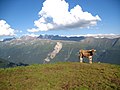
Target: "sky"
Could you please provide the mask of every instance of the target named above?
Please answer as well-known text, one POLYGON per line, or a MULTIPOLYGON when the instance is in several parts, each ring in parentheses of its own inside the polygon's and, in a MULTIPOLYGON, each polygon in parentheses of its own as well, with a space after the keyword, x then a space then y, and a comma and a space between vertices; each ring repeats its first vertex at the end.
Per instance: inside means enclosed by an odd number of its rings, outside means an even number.
POLYGON ((0 37, 4 37, 9 36, 19 37, 24 35, 28 35, 35 36, 42 34, 57 35, 71 35, 100 34, 120 34, 120 0, 0 0, 0 37))

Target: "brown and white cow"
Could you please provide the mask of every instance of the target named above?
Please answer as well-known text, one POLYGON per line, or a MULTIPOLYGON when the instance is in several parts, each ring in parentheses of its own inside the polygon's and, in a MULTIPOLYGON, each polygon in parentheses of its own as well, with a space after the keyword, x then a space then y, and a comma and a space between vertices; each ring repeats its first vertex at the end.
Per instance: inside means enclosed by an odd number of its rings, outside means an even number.
POLYGON ((79 56, 81 64, 83 61, 83 57, 85 57, 89 59, 89 62, 91 65, 92 61, 92 57, 96 50, 92 49, 93 50, 79 50, 79 56))

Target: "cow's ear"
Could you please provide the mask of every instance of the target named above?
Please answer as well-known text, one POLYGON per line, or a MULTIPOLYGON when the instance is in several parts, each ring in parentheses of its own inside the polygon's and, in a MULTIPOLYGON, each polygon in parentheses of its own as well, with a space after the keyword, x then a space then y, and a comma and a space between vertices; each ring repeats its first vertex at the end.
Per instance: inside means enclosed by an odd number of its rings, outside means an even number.
POLYGON ((96 50, 93 51, 96 52, 96 50))

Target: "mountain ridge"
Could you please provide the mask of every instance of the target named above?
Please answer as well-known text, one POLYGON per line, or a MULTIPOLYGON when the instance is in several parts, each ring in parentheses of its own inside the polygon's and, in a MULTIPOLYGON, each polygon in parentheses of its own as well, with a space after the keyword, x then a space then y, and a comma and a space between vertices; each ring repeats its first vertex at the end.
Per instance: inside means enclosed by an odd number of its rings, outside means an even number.
POLYGON ((3 42, 12 40, 17 39, 27 39, 25 40, 30 39, 34 39, 38 38, 43 39, 58 40, 66 40, 75 41, 79 41, 85 38, 108 38, 109 39, 120 38, 120 35, 118 34, 93 34, 79 35, 46 35, 48 34, 42 35, 42 34, 38 36, 26 35, 24 35, 18 38, 13 37, 2 39, 1 42, 3 41, 3 42))

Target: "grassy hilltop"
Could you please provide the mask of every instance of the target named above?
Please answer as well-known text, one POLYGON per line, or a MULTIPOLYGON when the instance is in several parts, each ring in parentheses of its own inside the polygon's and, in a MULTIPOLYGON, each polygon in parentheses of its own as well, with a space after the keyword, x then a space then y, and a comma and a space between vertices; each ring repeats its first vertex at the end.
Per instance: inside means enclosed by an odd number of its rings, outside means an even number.
POLYGON ((0 90, 120 90, 120 66, 118 65, 107 64, 99 63, 93 63, 93 64, 73 62, 68 62, 64 63, 46 64, 40 65, 42 64, 36 64, 24 67, 18 67, 12 68, 0 69, 0 90))

